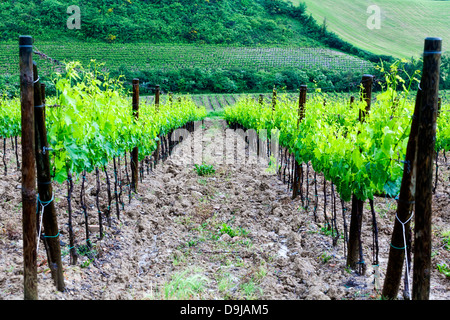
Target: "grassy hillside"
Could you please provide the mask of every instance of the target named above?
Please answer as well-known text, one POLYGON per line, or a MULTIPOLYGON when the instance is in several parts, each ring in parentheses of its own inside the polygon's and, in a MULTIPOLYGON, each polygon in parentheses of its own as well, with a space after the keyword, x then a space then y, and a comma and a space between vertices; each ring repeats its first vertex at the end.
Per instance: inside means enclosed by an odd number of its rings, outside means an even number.
MULTIPOLYGON (((327 33, 307 14, 305 5, 295 5, 278 0, 99 0, 15 0, 0 3, 0 73, 9 74, 0 78, 0 90, 12 91, 15 86, 17 73, 17 37, 22 34, 30 34, 34 37, 36 48, 53 59, 61 61, 79 60, 85 65, 92 59, 106 63, 105 68, 114 75, 123 74, 128 82, 137 77, 150 88, 157 83, 166 91, 198 93, 203 92, 258 92, 271 90, 274 85, 294 91, 303 83, 331 88, 347 88, 349 82, 359 81, 361 73, 370 71, 371 64, 364 60, 378 61, 379 57, 363 51, 344 43, 333 34, 327 33), (71 29, 67 28, 67 8, 72 5, 79 6, 81 29, 71 29)), ((54 70, 47 60, 40 60, 41 74, 52 74, 54 70)), ((47 82, 51 93, 51 81, 47 82)))
MULTIPOLYGON (((122 74, 129 83, 132 78, 139 78, 143 84, 142 92, 151 91, 156 83, 165 91, 197 93, 208 92, 269 92, 274 86, 295 92, 301 84, 335 90, 356 89, 362 73, 372 72, 373 63, 379 63, 380 58, 392 61, 388 55, 377 55, 342 40, 330 22, 328 27, 321 26, 309 13, 308 8, 303 2, 291 2, 279 0, 36 0, 16 0, 0 2, 0 93, 5 90, 10 94, 18 94, 17 36, 30 33, 35 39, 35 48, 52 59, 43 59, 36 55, 41 74, 48 87, 48 94, 52 93, 51 75, 63 69, 55 61, 79 60, 86 66, 92 59, 105 63, 104 69, 114 76, 122 74), (67 27, 67 21, 71 13, 66 10, 73 5, 80 7, 81 29, 71 29, 67 27)), ((332 3, 335 13, 351 11, 355 4, 337 0, 332 3)), ((310 2, 311 10, 319 8, 316 3, 310 2)))
POLYGON ((0 2, 0 40, 15 40, 19 34, 30 34, 42 41, 60 42, 78 40, 84 42, 110 42, 127 43, 132 42, 218 44, 252 45, 289 44, 315 46, 320 46, 320 41, 315 40, 307 34, 307 28, 293 18, 304 15, 304 8, 289 6, 289 17, 272 6, 283 1, 265 0, 110 0, 15 0, 0 2), (67 21, 71 13, 67 13, 68 7, 74 5, 80 8, 81 29, 67 29, 67 21))
MULTIPOLYGON (((32 57, 38 64, 40 75, 46 84, 48 95, 55 91, 51 80, 57 72, 64 73, 64 63, 71 61, 80 61, 83 66, 88 66, 93 58, 97 67, 113 76, 123 75, 127 86, 131 88, 130 83, 133 78, 139 78, 141 83, 141 92, 145 94, 152 92, 157 83, 164 92, 204 93, 265 92, 271 91, 274 85, 281 89, 296 91, 302 83, 312 87, 316 85, 327 90, 349 90, 349 82, 355 90, 362 74, 372 71, 373 65, 368 61, 330 49, 322 48, 278 47, 249 47, 183 44, 161 45, 140 43, 116 44, 96 43, 76 43, 57 44, 39 41, 34 44, 36 54, 32 57)), ((0 92, 6 89, 9 93, 18 92, 18 59, 16 43, 0 44, 0 92)))
POLYGON ((51 41, 55 43, 64 43, 68 41, 117 43, 188 44, 204 45, 206 44, 244 46, 272 46, 325 47, 339 50, 373 62, 378 62, 380 57, 359 49, 339 39, 334 33, 326 32, 306 11, 306 6, 302 3, 294 4, 281 0, 115 0, 16 0, 0 2, 0 41, 16 40, 20 34, 30 34, 40 41, 51 41), (71 12, 67 13, 69 6, 77 6, 80 10, 79 15, 80 29, 69 29, 67 25, 71 12))
POLYGON ((306 3, 308 12, 315 18, 318 23, 323 23, 325 17, 327 27, 344 40, 360 48, 367 50, 376 54, 389 55, 399 58, 419 57, 423 50, 423 41, 427 36, 441 37, 443 41, 443 49, 448 52, 450 48, 450 1, 420 0, 355 0, 351 1, 341 0, 324 0, 320 1, 310 0, 291 0, 293 4, 306 3), (367 8, 371 5, 377 5, 381 11, 381 22, 380 29, 369 29, 366 22, 373 12, 367 13, 367 8))

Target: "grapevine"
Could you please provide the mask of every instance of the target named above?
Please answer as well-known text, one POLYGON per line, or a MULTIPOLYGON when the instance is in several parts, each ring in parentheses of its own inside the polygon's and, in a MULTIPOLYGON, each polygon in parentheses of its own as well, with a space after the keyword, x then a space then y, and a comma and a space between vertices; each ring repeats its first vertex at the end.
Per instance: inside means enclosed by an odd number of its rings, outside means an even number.
MULTIPOLYGON (((47 98, 46 123, 49 147, 52 153, 51 158, 52 162, 54 181, 61 183, 68 179, 68 172, 76 176, 81 176, 84 171, 93 172, 97 167, 102 168, 109 162, 135 147, 139 147, 139 162, 154 152, 160 135, 165 135, 177 128, 190 122, 203 119, 206 115, 206 109, 197 107, 189 96, 184 96, 171 102, 159 105, 158 112, 153 104, 143 103, 140 107, 140 116, 138 121, 135 120, 131 110, 131 99, 119 79, 108 78, 107 74, 103 74, 94 66, 94 70, 86 69, 78 62, 71 62, 66 65, 65 75, 57 74, 55 85, 57 92, 56 96, 47 98)), ((16 99, 9 100, 3 97, 0 101, 2 107, 0 113, 0 136, 5 138, 19 136, 21 131, 20 118, 20 101, 16 99)))
MULTIPOLYGON (((230 123, 238 123, 248 129, 265 130, 270 133, 274 129, 279 130, 279 144, 295 156, 297 163, 311 163, 315 171, 323 173, 326 180, 332 181, 341 197, 345 201, 349 201, 353 193, 360 200, 372 199, 377 194, 383 194, 393 197, 398 196, 403 170, 403 166, 414 107, 413 101, 408 94, 408 88, 398 92, 393 89, 394 83, 387 81, 385 90, 377 95, 364 122, 358 120, 359 111, 365 109, 365 103, 361 101, 353 103, 332 100, 322 103, 328 95, 314 96, 307 102, 305 117, 297 127, 298 117, 297 106, 284 95, 279 96, 274 111, 272 105, 266 104, 261 105, 253 99, 248 97, 242 99, 233 106, 225 108, 225 119, 230 123)), ((438 122, 436 150, 449 150, 449 114, 441 112, 438 122)))

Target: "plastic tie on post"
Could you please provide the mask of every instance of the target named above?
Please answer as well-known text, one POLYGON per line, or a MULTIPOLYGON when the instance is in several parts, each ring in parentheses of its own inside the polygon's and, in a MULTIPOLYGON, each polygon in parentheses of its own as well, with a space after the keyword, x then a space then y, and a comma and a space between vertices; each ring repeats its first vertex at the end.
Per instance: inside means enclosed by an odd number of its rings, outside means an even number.
POLYGON ((394 246, 391 242, 390 245, 390 246, 395 249, 399 250, 403 250, 407 248, 405 247, 398 247, 394 246))
POLYGON ((45 156, 46 152, 47 151, 53 151, 53 149, 45 146, 43 148, 43 153, 45 156))
MULTIPOLYGON (((402 248, 405 252, 404 251, 406 270, 406 278, 408 282, 408 287, 411 288, 410 283, 410 271, 408 265, 407 246, 406 236, 405 225, 412 219, 413 215, 413 214, 404 222, 402 222, 399 218, 397 212, 396 214, 396 218, 401 225, 402 225, 403 237, 404 243, 404 247, 402 248)), ((400 249, 401 248, 397 248, 393 247, 396 249, 400 249)), ((391 245, 393 248, 392 244, 391 245)))
POLYGON ((442 54, 442 51, 425 51, 423 54, 424 56, 427 55, 442 54))
POLYGON ((59 231, 56 235, 52 236, 48 236, 44 234, 43 235, 44 238, 57 238, 60 234, 60 233, 59 231))
POLYGON ((415 204, 415 201, 407 201, 399 198, 399 199, 396 200, 399 202, 401 202, 407 204, 415 204))

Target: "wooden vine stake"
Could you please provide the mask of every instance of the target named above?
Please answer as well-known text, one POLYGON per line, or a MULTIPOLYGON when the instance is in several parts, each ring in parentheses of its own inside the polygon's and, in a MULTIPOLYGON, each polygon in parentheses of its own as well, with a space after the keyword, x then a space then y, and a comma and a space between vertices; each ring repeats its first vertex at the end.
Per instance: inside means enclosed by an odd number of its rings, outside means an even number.
POLYGON ((36 167, 34 149, 34 102, 33 77, 32 47, 33 41, 32 36, 19 36, 19 43, 20 88, 21 94, 21 105, 22 169, 22 226, 23 230, 24 292, 24 300, 38 300, 37 281, 37 244, 36 221, 36 176, 35 171, 36 167))
POLYGON ((359 121, 364 123, 366 114, 370 111, 371 104, 372 88, 374 76, 365 74, 366 75, 363 75, 361 83, 362 83, 363 87, 363 93, 361 96, 361 101, 365 101, 366 102, 366 106, 365 110, 360 110, 359 113, 359 121))
MULTIPOLYGON (((422 91, 418 90, 416 98, 415 106, 405 158, 404 164, 404 168, 401 185, 393 231, 391 238, 387 269, 382 292, 382 296, 386 299, 396 299, 400 285, 402 271, 406 253, 410 251, 411 235, 411 229, 410 224, 412 216, 411 217, 415 196, 415 186, 414 182, 416 175, 416 151, 418 127, 418 118, 422 91)), ((405 298, 410 299, 409 288, 405 287, 405 298)), ((409 277, 409 261, 406 265, 406 277, 409 277)), ((404 283, 409 286, 408 280, 404 283)))
POLYGON ((431 226, 432 214, 432 199, 433 159, 435 152, 436 126, 438 103, 438 97, 441 56, 442 39, 429 37, 425 39, 423 61, 423 70, 420 88, 422 92, 420 99, 418 137, 417 136, 416 157, 417 172, 416 185, 415 214, 414 247, 414 263, 412 300, 428 300, 430 292, 431 259, 432 239, 432 230, 431 226))
MULTIPOLYGON (((299 128, 300 123, 303 119, 305 115, 305 110, 304 110, 306 102, 307 85, 301 85, 300 87, 299 102, 298 115, 297 128, 299 128)), ((300 183, 302 174, 301 169, 301 167, 295 159, 295 156, 294 158, 294 171, 293 188, 292 199, 296 198, 301 187, 300 183)))
MULTIPOLYGON (((138 189, 138 176, 139 152, 137 146, 133 148, 131 155, 131 190, 136 193, 138 189)), ((139 79, 133 79, 133 95, 132 108, 134 116, 137 122, 139 115, 139 79)))
MULTIPOLYGON (((350 227, 349 233, 348 244, 347 265, 354 270, 358 269, 359 274, 365 274, 366 267, 363 258, 361 238, 361 231, 363 210, 364 202, 356 197, 355 195, 352 195, 352 203, 350 227)), ((369 112, 371 104, 371 97, 373 81, 373 75, 363 75, 361 83, 363 87, 362 91, 361 100, 366 102, 366 106, 365 110, 359 110, 359 118, 360 122, 364 122, 366 114, 369 112)))
MULTIPOLYGON (((277 101, 277 93, 276 86, 273 87, 272 98, 272 114, 275 110, 277 101)), ((262 101, 261 99, 260 101, 262 101)))
MULTIPOLYGON (((159 112, 160 96, 160 86, 158 85, 156 85, 155 94, 155 112, 157 113, 159 112)), ((161 136, 158 136, 159 140, 157 142, 157 147, 155 153, 155 164, 157 164, 159 162, 161 149, 161 136)))
POLYGON ((35 151, 37 175, 38 194, 39 198, 37 211, 41 212, 41 206, 43 206, 42 226, 38 225, 38 229, 43 228, 42 238, 44 242, 47 253, 48 262, 55 285, 59 291, 63 291, 65 287, 61 257, 61 252, 59 234, 59 230, 54 202, 54 198, 52 186, 52 180, 50 170, 50 161, 45 122, 45 108, 42 87, 39 82, 38 72, 36 63, 33 64, 34 82, 34 105, 35 137, 35 151))
POLYGON ((440 115, 442 103, 442 99, 440 96, 438 99, 438 104, 437 117, 441 116, 440 115))

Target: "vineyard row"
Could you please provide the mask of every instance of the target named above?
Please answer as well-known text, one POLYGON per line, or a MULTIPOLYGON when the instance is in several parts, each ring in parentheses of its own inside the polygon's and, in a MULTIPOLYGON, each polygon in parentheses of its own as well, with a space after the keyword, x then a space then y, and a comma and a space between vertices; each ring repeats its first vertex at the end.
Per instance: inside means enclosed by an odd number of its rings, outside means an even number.
MULTIPOLYGON (((36 246, 42 238, 46 246, 52 274, 59 291, 64 288, 57 223, 51 182, 68 183, 69 229, 72 263, 76 260, 75 244, 71 224, 72 180, 82 178, 81 194, 85 193, 85 173, 96 173, 98 190, 100 170, 104 172, 108 186, 109 202, 103 211, 97 202, 100 221, 102 213, 110 218, 112 193, 107 166, 112 162, 114 173, 114 193, 117 215, 119 219, 122 189, 119 175, 122 156, 125 161, 129 197, 138 190, 138 175, 143 176, 145 165, 148 172, 158 159, 158 155, 167 156, 174 146, 169 137, 175 129, 184 127, 191 133, 194 128, 193 122, 206 118, 206 108, 200 108, 189 98, 168 96, 165 104, 161 103, 158 89, 152 102, 140 103, 139 79, 133 80, 133 101, 127 98, 121 83, 102 74, 100 70, 84 71, 79 63, 66 63, 66 74, 56 80, 57 97, 50 99, 45 98, 45 87, 40 84, 36 65, 32 65, 32 37, 23 36, 19 38, 22 100, 8 101, 3 97, 1 119, 4 152, 6 137, 12 137, 18 166, 17 136, 21 137, 24 252, 25 299, 36 299, 36 246), (38 239, 36 212, 42 211, 44 233, 38 239), (128 166, 132 174, 128 178, 128 166)), ((396 92, 398 73, 389 74, 386 88, 374 101, 371 97, 373 76, 363 75, 360 101, 351 100, 350 104, 339 101, 324 101, 323 96, 306 100, 307 86, 301 86, 298 109, 291 99, 279 99, 274 91, 271 103, 264 105, 264 99, 244 98, 224 109, 224 116, 232 128, 238 126, 261 133, 263 129, 272 135, 275 129, 281 152, 279 156, 282 161, 278 171, 290 172, 288 183, 294 198, 302 195, 303 163, 311 165, 314 171, 322 174, 343 201, 353 201, 348 243, 348 265, 356 269, 363 266, 361 246, 358 236, 361 228, 362 202, 379 194, 385 194, 407 204, 398 215, 402 222, 409 218, 414 198, 417 199, 415 216, 430 215, 431 186, 433 170, 432 163, 437 151, 449 150, 450 134, 449 112, 441 112, 437 118, 438 88, 429 84, 439 84, 439 69, 435 60, 439 59, 438 48, 428 48, 422 78, 414 107, 410 102, 407 89, 400 93, 396 92), (410 189, 412 170, 418 166, 416 181, 428 180, 416 188, 416 195, 403 193, 410 189), (419 113, 423 105, 429 108, 419 113), (427 128, 434 128, 435 132, 427 132, 427 128), (424 121, 433 125, 421 125, 424 121)), ((421 259, 426 265, 429 258, 429 242, 426 238, 421 247, 421 259)), ((416 223, 426 235, 431 227, 427 222, 416 223)), ((400 248, 399 233, 394 231, 392 244, 400 248)), ((86 220, 86 246, 90 243, 88 225, 86 220)), ((426 45, 436 46, 438 42, 427 38, 426 45)), ((414 74, 409 80, 409 87, 416 78, 414 74)), ((427 286, 419 281, 419 287, 427 286)), ((449 109, 445 104, 443 111, 449 109)))
MULTIPOLYGON (((387 76, 387 89, 372 102, 373 75, 363 75, 361 82, 360 102, 353 100, 339 107, 315 100, 306 103, 307 86, 301 86, 298 110, 288 102, 280 103, 276 100, 275 90, 272 104, 267 106, 249 99, 225 109, 225 118, 231 125, 266 132, 275 132, 279 136, 280 146, 292 156, 294 161, 287 161, 284 168, 292 166, 292 199, 296 198, 302 190, 303 163, 311 164, 315 172, 323 173, 325 180, 331 181, 342 200, 352 202, 351 218, 347 243, 347 266, 364 274, 364 261, 361 239, 362 218, 364 201, 372 202, 375 195, 382 195, 398 199, 398 206, 383 293, 384 297, 395 298, 399 286, 404 260, 408 270, 410 259, 406 257, 412 239, 404 240, 409 237, 410 223, 414 214, 414 268, 412 289, 408 286, 406 292, 414 299, 428 299, 430 281, 429 272, 431 257, 431 226, 433 182, 433 164, 439 152, 450 149, 450 118, 448 113, 439 111, 438 93, 441 40, 436 38, 427 38, 425 42, 424 63, 420 84, 414 105, 408 102, 409 88, 416 75, 409 76, 409 82, 402 80, 405 84, 403 94, 399 95, 394 88, 396 81, 402 78, 395 72, 387 76)), ((374 239, 377 239, 375 215, 373 221, 374 239)), ((405 283, 409 286, 410 275, 407 271, 405 283)), ((333 221, 329 221, 328 227, 333 229, 333 221)))

